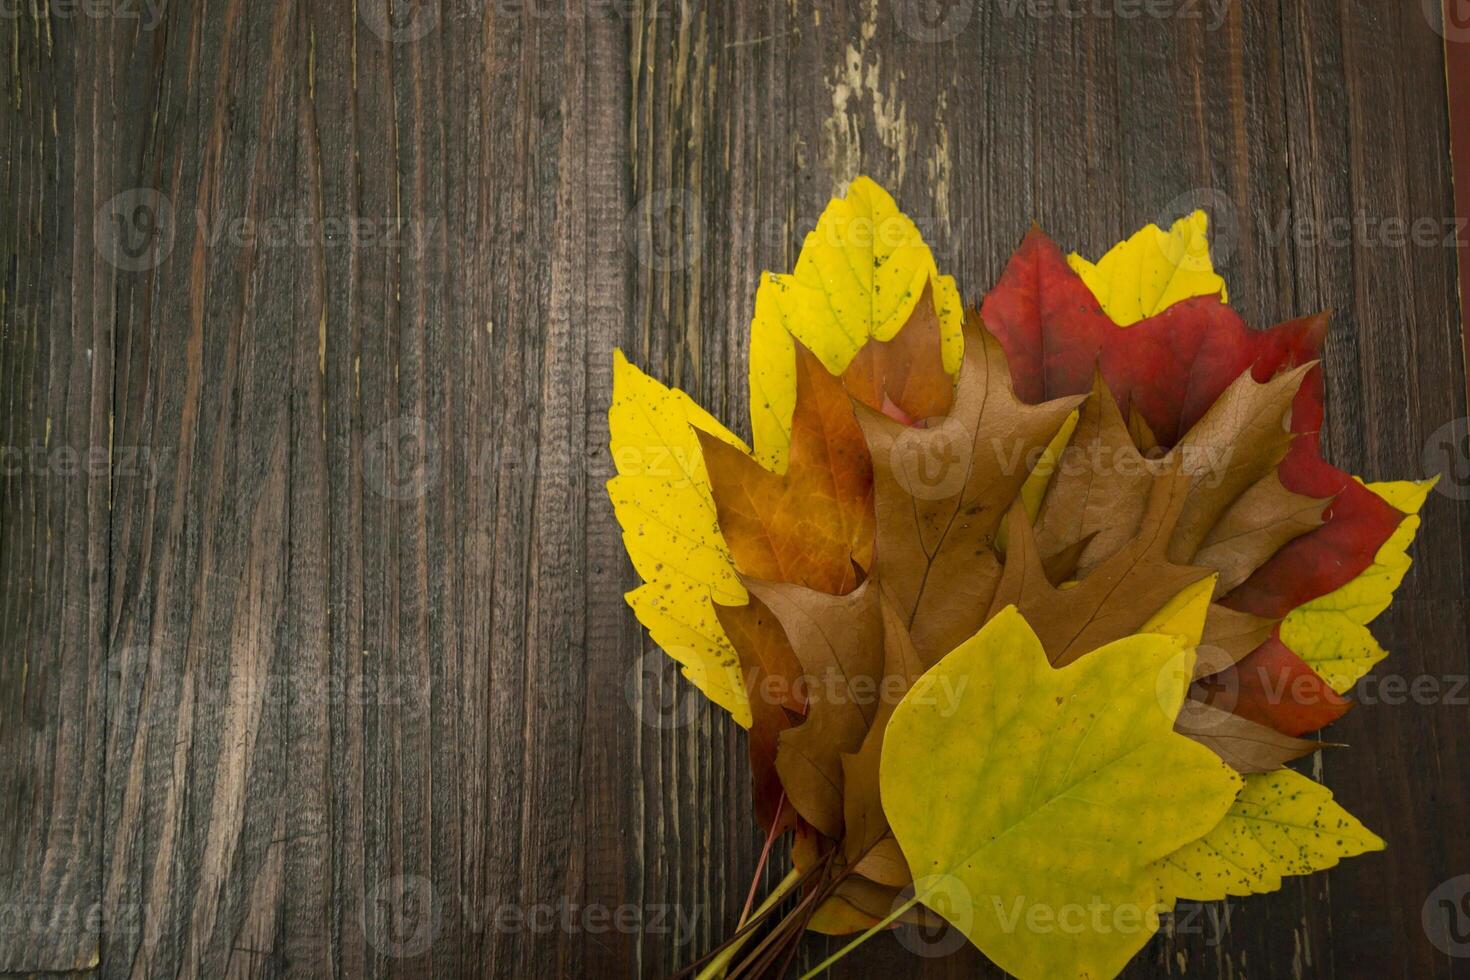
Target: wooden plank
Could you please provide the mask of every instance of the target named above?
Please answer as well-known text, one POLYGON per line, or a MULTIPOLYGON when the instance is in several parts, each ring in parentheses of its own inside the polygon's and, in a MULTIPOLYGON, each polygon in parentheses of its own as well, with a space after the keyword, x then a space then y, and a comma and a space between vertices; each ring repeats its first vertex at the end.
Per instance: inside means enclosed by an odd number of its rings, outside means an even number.
POLYGON ((0 210, 0 590, 0 751, 5 759, 0 802, 0 971, 81 971, 96 964, 104 934, 133 927, 132 910, 105 908, 101 902, 100 845, 104 717, 113 663, 107 657, 108 512, 110 496, 123 486, 150 481, 150 461, 140 460, 135 447, 110 438, 109 419, 114 391, 113 347, 114 296, 127 243, 111 236, 139 199, 125 195, 118 162, 118 134, 108 113, 109 97, 94 67, 113 57, 117 32, 93 22, 54 27, 26 6, 0 23, 8 58, 0 79, 5 207, 0 210))
MULTIPOLYGON (((1393 241, 1386 220, 1446 222, 1453 213, 1441 37, 1417 5, 1285 0, 1262 4, 1092 5, 1078 18, 1047 4, 763 3, 418 4, 209 0, 169 7, 160 25, 33 14, 0 22, 7 204, 0 216, 0 430, 5 447, 114 447, 103 479, 59 478, 51 464, 0 474, 0 742, 7 756, 0 814, 0 905, 44 908, 60 926, 0 933, 0 972, 93 970, 105 976, 653 976, 675 971, 731 931, 761 847, 750 811, 744 735, 666 666, 621 599, 634 582, 607 500, 606 410, 614 346, 746 434, 746 335, 759 271, 788 268, 829 195, 863 172, 890 186, 975 302, 1034 218, 1065 245, 1092 254, 1146 222, 1209 207, 1234 303, 1256 324, 1330 306, 1328 454, 1367 479, 1418 475, 1436 430, 1467 413, 1454 248, 1393 241), (96 247, 94 216, 122 191, 135 225, 167 202, 169 247, 131 257, 96 247), (63 913, 99 907, 107 927, 67 926, 63 913), (158 467, 130 475, 119 464, 129 447, 158 467)), ((1431 497, 1415 567, 1377 632, 1395 654, 1381 674, 1440 679, 1443 695, 1423 706, 1366 701, 1338 727, 1352 748, 1325 757, 1317 772, 1392 848, 1175 925, 1146 948, 1130 975, 1459 976, 1465 970, 1424 938, 1419 912, 1440 882, 1470 870, 1463 785, 1465 708, 1447 690, 1466 665, 1470 532, 1462 479, 1431 497)), ((882 935, 833 975, 996 976, 975 950, 916 957, 913 936, 882 935)), ((809 966, 836 946, 813 937, 801 957, 809 966)))

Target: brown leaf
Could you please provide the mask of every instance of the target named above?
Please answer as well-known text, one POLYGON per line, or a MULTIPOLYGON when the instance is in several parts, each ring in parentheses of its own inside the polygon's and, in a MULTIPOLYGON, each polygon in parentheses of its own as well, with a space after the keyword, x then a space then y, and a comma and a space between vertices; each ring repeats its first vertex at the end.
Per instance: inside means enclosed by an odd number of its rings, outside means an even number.
POLYGON ((1153 483, 1139 531, 1129 542, 1067 589, 1058 589, 1047 579, 1038 550, 1035 534, 1019 501, 1010 511, 1007 535, 1008 547, 1003 577, 991 600, 990 615, 1013 603, 1036 632, 1053 665, 1063 667, 1095 648, 1133 634, 1182 589, 1211 575, 1210 569, 1175 564, 1167 558, 1168 543, 1186 499, 1190 476, 1177 469, 1153 483))
POLYGON ((1239 773, 1266 772, 1281 768, 1286 763, 1323 748, 1325 743, 1293 737, 1197 700, 1186 701, 1176 722, 1175 730, 1208 747, 1239 773))
MULTIPOLYGON (((824 902, 808 926, 811 930, 828 935, 845 935, 871 928, 906 901, 903 887, 880 884, 861 877, 851 876, 841 882, 831 897, 824 902)), ((945 927, 944 920, 921 904, 915 904, 894 921, 934 929, 945 927)))
POLYGON ((1037 519, 1035 535, 1042 556, 1058 555, 1084 539, 1088 540, 1077 560, 1076 571, 1082 575, 1116 552, 1135 536, 1145 511, 1150 488, 1161 471, 1161 464, 1145 459, 1136 449, 1113 396, 1099 374, 1095 374, 1092 391, 1082 409, 1071 440, 1060 456, 1037 519))
POLYGON ((1043 559, 1043 568, 1049 581, 1054 585, 1060 585, 1075 578, 1078 572, 1081 556, 1094 537, 1089 535, 1066 546, 1059 551, 1043 559))
POLYGON ((954 393, 954 379, 944 370, 939 316, 934 304, 932 284, 926 284, 924 291, 908 320, 891 340, 886 342, 871 340, 861 348, 842 376, 843 384, 852 396, 871 409, 885 413, 906 424, 946 415, 950 410, 954 393))
POLYGON ((800 815, 828 837, 841 838, 844 817, 842 754, 858 751, 877 713, 875 687, 884 665, 884 633, 878 591, 870 578, 847 595, 833 595, 790 584, 745 580, 746 589, 769 609, 779 622, 802 669, 806 721, 779 734, 775 765, 790 802, 800 815))
MULTIPOLYGON (((1254 485, 1275 471, 1295 436, 1290 430, 1290 408, 1307 372, 1317 365, 1315 361, 1278 374, 1264 383, 1256 382, 1249 369, 1240 374, 1164 459, 1176 462, 1191 478, 1191 487, 1170 548, 1170 557, 1179 562, 1191 560, 1227 509, 1254 485)), ((1270 552, 1260 556, 1257 566, 1270 557, 1270 552)))
POLYGON ((1269 639, 1276 626, 1276 622, 1225 607, 1218 603, 1212 603, 1208 611, 1193 675, 1197 679, 1215 674, 1242 660, 1269 639))
POLYGON ((717 618, 739 656, 752 716, 748 737, 748 747, 752 770, 753 797, 758 823, 769 832, 779 812, 779 834, 795 827, 796 815, 791 806, 779 807, 783 787, 775 767, 778 739, 806 710, 798 696, 801 667, 779 623, 760 599, 752 595, 748 605, 739 607, 714 605, 717 618))
POLYGON ((1238 585, 1288 542, 1323 524, 1323 514, 1330 502, 1289 491, 1281 483, 1278 474, 1274 469, 1234 500, 1204 538, 1192 559, 1194 563, 1216 569, 1221 574, 1217 592, 1223 595, 1238 585))
POLYGON ((858 584, 854 562, 866 568, 870 564, 873 537, 872 472, 862 435, 853 416, 852 403, 840 380, 828 373, 813 354, 796 345, 797 391, 787 472, 773 474, 741 450, 697 429, 722 532, 738 570, 744 575, 768 581, 788 582, 829 593, 849 592, 858 584))
POLYGON ((950 414, 925 428, 910 428, 864 406, 857 407, 858 421, 867 440, 873 463, 877 528, 873 573, 908 625, 921 660, 929 666, 979 628, 1000 570, 992 548, 1000 521, 1028 475, 1028 455, 1047 444, 1080 398, 1067 398, 1029 406, 1016 399, 1003 352, 976 317, 965 323, 965 354, 950 414))
MULTIPOLYGON (((882 602, 884 645, 884 668, 880 686, 881 695, 873 722, 857 752, 842 756, 845 828, 842 844, 844 860, 858 871, 880 881, 896 872, 886 862, 889 854, 873 855, 874 848, 885 839, 892 841, 887 820, 881 804, 879 788, 879 765, 887 722, 897 704, 926 669, 917 656, 907 630, 892 602, 885 597, 882 602)), ((907 884, 907 864, 902 864, 903 878, 890 884, 907 884)))
POLYGON ((1162 455, 1158 441, 1154 433, 1136 407, 1130 405, 1128 424, 1128 430, 1136 447, 1147 458, 1154 458, 1155 454, 1162 455))
POLYGON ((912 875, 907 862, 896 840, 890 833, 879 839, 853 866, 854 872, 876 883, 894 887, 902 887, 912 882, 912 875))

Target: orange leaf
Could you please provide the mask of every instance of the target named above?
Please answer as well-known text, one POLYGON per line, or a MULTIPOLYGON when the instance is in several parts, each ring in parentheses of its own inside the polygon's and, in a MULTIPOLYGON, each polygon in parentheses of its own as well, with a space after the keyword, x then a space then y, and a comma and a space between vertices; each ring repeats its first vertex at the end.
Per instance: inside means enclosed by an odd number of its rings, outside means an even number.
POLYGON ((871 562, 873 531, 871 463, 842 381, 827 372, 814 355, 797 345, 797 397, 787 469, 783 475, 770 472, 744 452, 708 434, 699 434, 721 529, 736 566, 743 575, 774 582, 788 582, 831 594, 849 593, 858 583, 854 562, 865 567, 871 562))

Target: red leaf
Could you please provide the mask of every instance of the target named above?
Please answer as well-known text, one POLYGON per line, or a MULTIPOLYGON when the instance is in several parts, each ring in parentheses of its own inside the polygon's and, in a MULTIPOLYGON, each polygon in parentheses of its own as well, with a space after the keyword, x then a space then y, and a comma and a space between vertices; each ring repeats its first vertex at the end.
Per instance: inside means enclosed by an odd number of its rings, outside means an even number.
POLYGON ((1274 636, 1240 662, 1212 677, 1197 681, 1191 696, 1288 735, 1299 736, 1319 729, 1339 719, 1353 704, 1339 695, 1299 657, 1274 636))
MULTIPOLYGON (((1088 391, 1095 364, 1117 396, 1124 415, 1135 409, 1165 448, 1176 442, 1240 373, 1250 367, 1258 381, 1317 357, 1327 321, 1325 314, 1293 320, 1264 331, 1252 330, 1232 309, 1212 296, 1188 299, 1124 329, 1113 323, 1046 234, 1033 227, 982 304, 981 316, 1007 352, 1017 393, 1030 403, 1088 391)), ((1320 458, 1317 433, 1323 418, 1321 374, 1317 369, 1309 374, 1293 406, 1292 429, 1300 434, 1279 470, 1287 489, 1315 497, 1336 497, 1322 527, 1291 542, 1224 600, 1227 606, 1269 618, 1280 618, 1296 606, 1338 588, 1365 570, 1403 516, 1348 476, 1320 458)))

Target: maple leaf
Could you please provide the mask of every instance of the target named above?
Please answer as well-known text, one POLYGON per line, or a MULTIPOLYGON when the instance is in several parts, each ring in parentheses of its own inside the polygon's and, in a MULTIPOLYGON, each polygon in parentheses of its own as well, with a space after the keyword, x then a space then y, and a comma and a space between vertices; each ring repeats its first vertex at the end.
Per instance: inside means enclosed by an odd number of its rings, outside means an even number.
POLYGON ((842 755, 858 750, 876 715, 874 691, 884 666, 884 634, 879 592, 870 578, 849 594, 836 596, 790 584, 746 580, 746 587, 770 610, 785 631, 806 680, 806 720, 780 734, 775 765, 791 803, 802 817, 831 838, 841 837, 843 822, 842 755))
POLYGON ((856 567, 870 565, 873 536, 872 473, 867 451, 842 382, 827 372, 812 354, 797 346, 797 397, 786 473, 774 474, 746 452, 706 432, 698 437, 719 515, 719 525, 738 569, 743 575, 775 581, 792 582, 825 592, 849 592, 856 586, 856 567))
POLYGON ((862 406, 854 406, 874 464, 876 531, 873 572, 909 629, 921 660, 931 665, 980 626, 1001 569, 993 551, 999 524, 1030 474, 1023 462, 1031 451, 1045 448, 1081 397, 1062 398, 1033 407, 1016 398, 1003 351, 976 318, 965 321, 965 352, 950 413, 919 430, 862 406))
POLYGON ((1176 221, 1168 231, 1150 223, 1112 248, 1094 264, 1074 252, 1067 257, 1069 267, 1077 273, 1109 318, 1120 326, 1127 326, 1159 313, 1178 302, 1198 296, 1217 296, 1224 302, 1227 298, 1226 282, 1214 271, 1209 255, 1208 215, 1198 210, 1176 221))
POLYGON ((618 351, 614 358, 613 393, 609 411, 612 459, 619 472, 606 486, 623 533, 624 546, 644 584, 628 593, 626 599, 658 645, 682 665, 686 677, 743 725, 750 726, 750 712, 742 687, 737 654, 717 622, 714 603, 739 604, 746 599, 720 528, 695 429, 737 446, 740 441, 682 392, 668 388, 639 371, 618 351))
POLYGON ((748 753, 751 762, 753 797, 758 823, 774 835, 795 828, 797 817, 792 809, 781 805, 785 791, 775 765, 779 735, 805 714, 806 706, 799 695, 801 668, 784 631, 764 603, 752 595, 747 606, 714 606, 719 622, 739 656, 752 721, 749 726, 748 753))
POLYGON ((960 365, 962 305, 953 278, 940 275, 931 252, 913 222, 900 211, 890 195, 870 179, 861 176, 852 181, 845 197, 833 198, 806 239, 791 274, 764 273, 758 289, 751 329, 749 384, 755 458, 775 471, 782 467, 788 449, 795 398, 793 347, 798 342, 813 352, 831 374, 841 375, 868 340, 890 341, 909 320, 914 308, 929 287, 943 338, 943 366, 952 375, 960 365))
MULTIPOLYGON (((1162 446, 1171 446, 1219 399, 1231 382, 1249 370, 1259 381, 1317 358, 1327 317, 1303 317, 1263 331, 1251 330, 1218 295, 1193 295, 1123 327, 1111 319, 1086 284, 1045 234, 1033 227, 982 304, 981 314, 1008 354, 1020 397, 1033 402, 1088 390, 1094 370, 1100 371, 1126 413, 1135 413, 1162 446)), ((1305 375, 1292 408, 1292 430, 1299 435, 1281 466, 1281 482, 1292 492, 1334 501, 1322 526, 1286 544, 1227 599, 1234 608, 1266 618, 1281 619, 1293 608, 1345 584, 1369 566, 1376 551, 1397 526, 1403 515, 1319 457, 1317 435, 1323 417, 1320 367, 1305 375)))
POLYGON ((1029 622, 1035 623, 1044 648, 1054 666, 1066 666, 1102 644, 1134 633, 1157 611, 1186 587, 1211 576, 1210 569, 1173 564, 1167 557, 1169 542, 1185 502, 1189 477, 1176 467, 1152 485, 1140 533, 1067 590, 1053 586, 1043 571, 1034 536, 1019 505, 1011 510, 1005 571, 991 601, 992 611, 1016 605, 1029 622))
POLYGON ((1411 564, 1407 551, 1421 523, 1418 514, 1436 480, 1368 484, 1368 488, 1406 516, 1388 540, 1379 549, 1371 566, 1350 582, 1291 611, 1280 627, 1281 642, 1300 656, 1335 692, 1343 693, 1387 655, 1366 626, 1387 608, 1411 564))
POLYGON ((949 919, 1001 968, 1019 977, 1112 976, 1139 950, 1156 928, 1161 903, 1152 864, 1215 827, 1234 801, 1241 780, 1207 750, 1173 732, 1174 718, 1184 697, 1184 676, 1164 692, 1136 682, 1140 673, 1164 676, 1167 664, 1190 656, 1184 640, 1155 633, 1125 638, 1063 669, 1053 669, 1037 636, 1020 613, 1009 607, 917 681, 889 722, 881 766, 882 793, 893 829, 915 873, 917 898, 949 919), (1037 939, 1005 918, 1017 904, 1056 910, 1099 902, 1111 910, 1127 907, 1141 914, 1134 928, 1072 927, 1037 939), (965 685, 957 710, 942 710, 941 685, 965 685))

